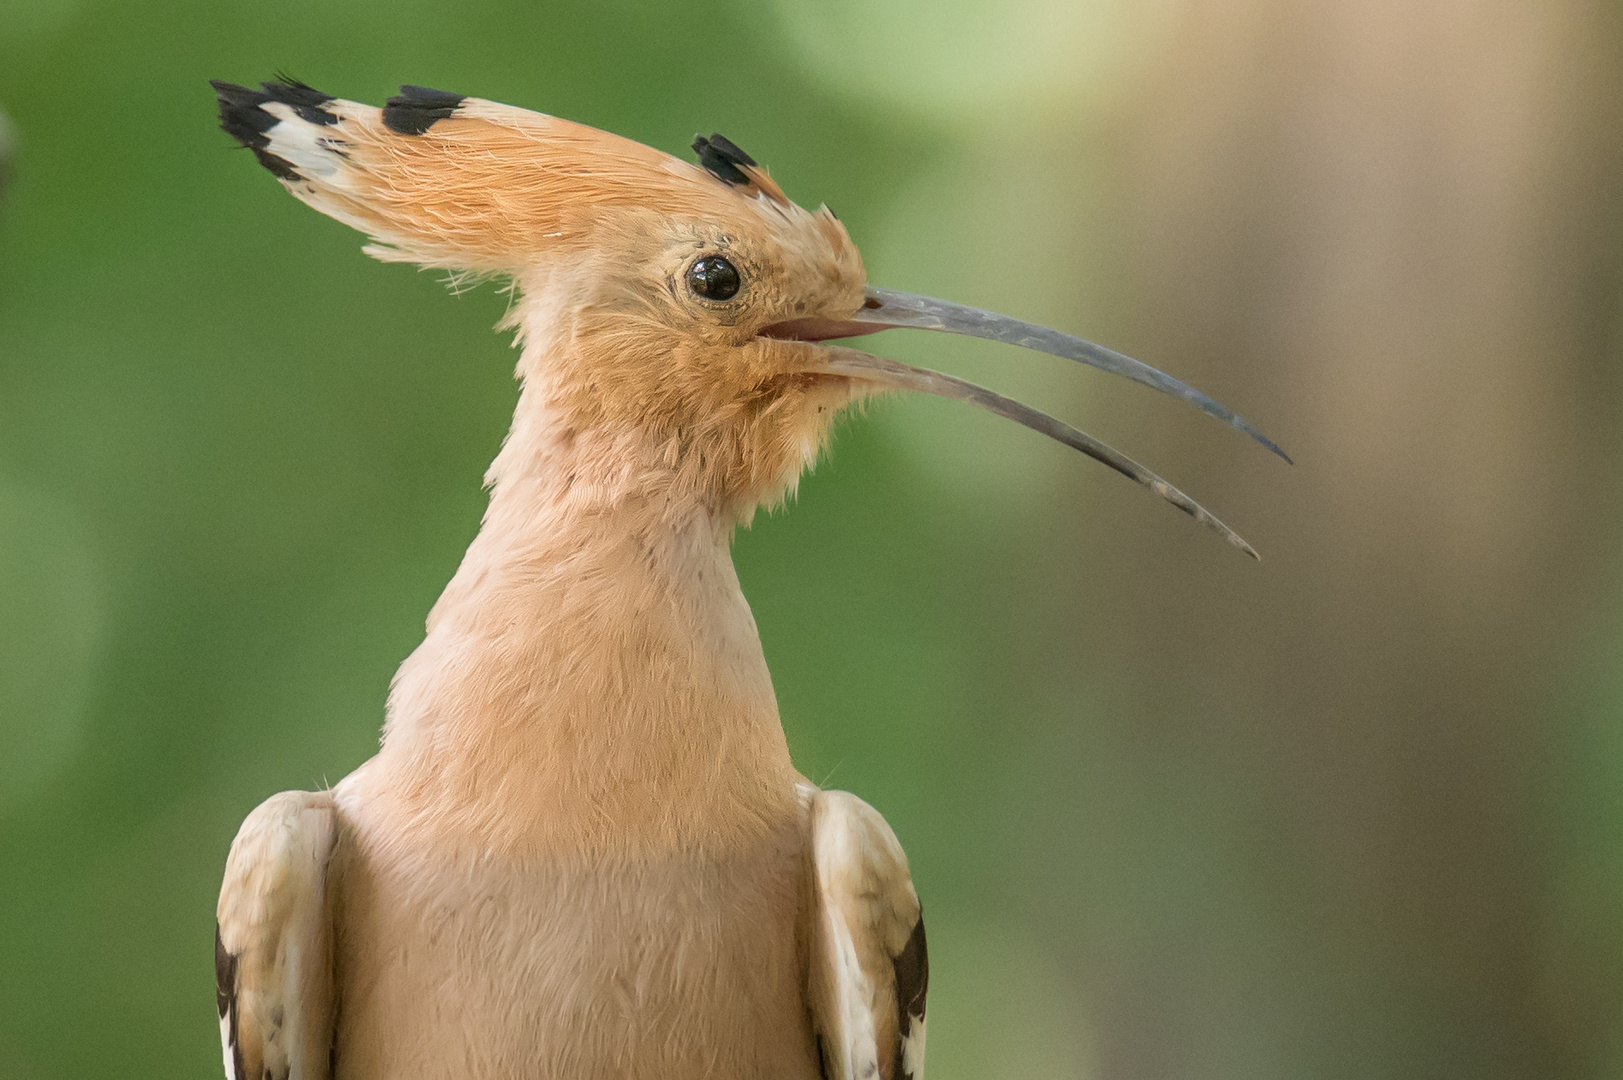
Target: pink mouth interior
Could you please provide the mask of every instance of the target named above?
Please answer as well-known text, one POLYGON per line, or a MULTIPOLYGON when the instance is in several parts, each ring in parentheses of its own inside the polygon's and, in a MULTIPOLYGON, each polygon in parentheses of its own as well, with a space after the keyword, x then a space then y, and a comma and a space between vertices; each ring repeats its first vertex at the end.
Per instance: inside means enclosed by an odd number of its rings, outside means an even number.
POLYGON ((777 323, 760 330, 759 336, 776 339, 809 342, 816 342, 867 335, 890 328, 883 324, 819 318, 804 318, 777 323))

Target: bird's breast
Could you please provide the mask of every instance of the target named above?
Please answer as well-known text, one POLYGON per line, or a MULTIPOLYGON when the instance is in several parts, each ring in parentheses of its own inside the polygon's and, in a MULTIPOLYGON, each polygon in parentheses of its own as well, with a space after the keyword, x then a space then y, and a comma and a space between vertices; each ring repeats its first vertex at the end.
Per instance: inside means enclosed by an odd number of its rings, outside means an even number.
POLYGON ((798 928, 804 878, 804 825, 796 812, 765 823, 757 835, 722 852, 553 851, 516 856, 495 854, 472 837, 401 835, 398 823, 376 820, 367 807, 341 798, 342 837, 333 870, 339 1011, 336 1076, 345 1080, 411 1080, 418 1077, 500 1078, 772 1078, 813 1080, 818 1074, 804 999, 804 954, 798 928))

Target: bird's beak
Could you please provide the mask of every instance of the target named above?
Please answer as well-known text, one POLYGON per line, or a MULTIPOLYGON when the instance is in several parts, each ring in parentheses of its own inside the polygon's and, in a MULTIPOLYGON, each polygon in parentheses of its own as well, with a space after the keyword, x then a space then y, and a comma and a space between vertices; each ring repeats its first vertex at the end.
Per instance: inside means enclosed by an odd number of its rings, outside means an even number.
MULTIPOLYGON (((844 319, 812 318, 776 324, 763 331, 764 336, 814 342, 858 336, 895 328, 925 329, 966 335, 1013 344, 1081 362, 1123 376, 1186 401, 1202 411, 1243 432, 1286 461, 1292 460, 1273 442, 1231 410, 1192 387, 1148 365, 1084 339, 995 313, 938 299, 869 286, 861 309, 844 319)), ((1115 449, 1044 413, 960 379, 848 348, 823 348, 818 371, 969 402, 1041 432, 1084 453, 1149 488, 1256 559, 1258 553, 1235 532, 1178 489, 1115 449)))

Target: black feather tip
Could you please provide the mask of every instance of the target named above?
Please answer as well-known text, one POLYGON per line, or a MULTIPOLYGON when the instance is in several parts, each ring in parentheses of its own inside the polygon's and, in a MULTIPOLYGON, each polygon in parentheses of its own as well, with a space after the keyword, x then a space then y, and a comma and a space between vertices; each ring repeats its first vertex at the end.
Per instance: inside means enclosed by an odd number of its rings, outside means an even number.
POLYGON ((756 167, 756 161, 732 142, 720 134, 712 134, 709 138, 699 135, 695 136, 692 147, 698 157, 700 165, 717 178, 727 183, 738 186, 747 186, 751 183, 750 178, 739 167, 756 167))
POLYGON ((891 1075, 899 1080, 914 1080, 912 1073, 906 1071, 905 1049, 915 1023, 922 1024, 925 1018, 929 971, 926 935, 922 911, 903 950, 893 961, 897 1002, 898 1035, 894 1053, 891 1075))
POLYGON ((321 108, 334 97, 283 75, 278 81, 262 83, 260 91, 218 80, 210 80, 217 95, 221 128, 254 153, 264 167, 282 179, 296 180, 301 178, 290 162, 268 151, 268 131, 281 121, 262 108, 266 103, 277 102, 290 107, 301 120, 326 127, 338 123, 338 117, 321 108))
POLYGON ((400 134, 417 136, 426 133, 434 123, 452 115, 465 99, 465 96, 413 85, 401 85, 399 95, 388 99, 382 113, 385 126, 400 134))

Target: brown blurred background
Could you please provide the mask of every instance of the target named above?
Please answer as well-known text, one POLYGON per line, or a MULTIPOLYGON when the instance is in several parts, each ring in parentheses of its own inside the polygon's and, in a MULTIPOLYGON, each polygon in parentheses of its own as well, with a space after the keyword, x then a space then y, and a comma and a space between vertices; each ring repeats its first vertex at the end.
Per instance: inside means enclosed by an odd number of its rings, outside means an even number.
POLYGON ((271 791, 336 779, 371 752, 387 682, 478 523, 480 478, 515 397, 493 292, 450 297, 432 276, 367 262, 354 235, 299 206, 214 129, 208 76, 251 82, 283 68, 338 95, 379 102, 399 82, 427 83, 572 117, 681 153, 694 130, 721 130, 762 159, 800 202, 833 204, 866 254, 872 281, 1010 312, 1095 338, 1185 378, 1255 421, 1297 458, 1293 469, 1187 409, 1091 372, 983 343, 887 333, 874 346, 983 381, 1077 421, 1187 488, 1263 551, 1255 565, 1116 477, 1025 432, 934 400, 891 400, 850 421, 792 509, 759 521, 735 546, 802 771, 873 801, 901 834, 932 919, 931 1078, 1623 1077, 1623 258, 1623 7, 1599 2, 1180 0, 774 0, 766 4, 307 2, 276 11, 188 0, 157 10, 111 0, 7 0, 0 8, 0 107, 13 118, 15 159, 0 213, 0 1078, 216 1075, 208 925, 225 848, 244 813, 271 791))

